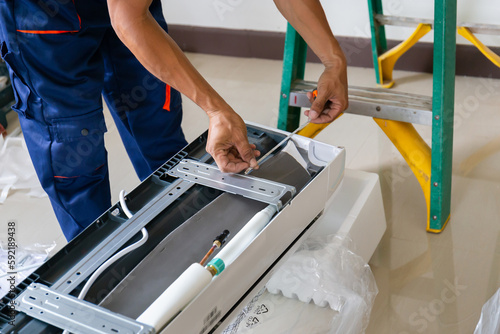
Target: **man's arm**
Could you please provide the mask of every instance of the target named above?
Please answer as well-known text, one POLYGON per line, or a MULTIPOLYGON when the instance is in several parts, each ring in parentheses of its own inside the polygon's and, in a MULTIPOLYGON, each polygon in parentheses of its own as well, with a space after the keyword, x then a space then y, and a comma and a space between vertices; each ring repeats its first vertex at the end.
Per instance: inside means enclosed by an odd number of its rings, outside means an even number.
MULTIPOLYGON (((304 113, 310 118, 312 123, 325 123, 333 121, 340 113, 346 109, 348 105, 346 59, 338 43, 332 34, 325 15, 319 0, 274 0, 275 4, 283 15, 304 39, 325 66, 325 70, 318 80, 318 97, 312 102, 311 110, 304 113)), ((312 99, 311 93, 308 98, 312 99)))
POLYGON ((108 6, 112 25, 118 36, 131 51, 146 69, 158 78, 176 89, 192 100, 206 112, 210 120, 207 150, 214 158, 222 172, 238 172, 249 167, 257 167, 255 156, 259 154, 248 142, 245 124, 241 118, 208 83, 194 67, 170 36, 164 31, 152 16, 149 10, 152 0, 108 0, 108 6))

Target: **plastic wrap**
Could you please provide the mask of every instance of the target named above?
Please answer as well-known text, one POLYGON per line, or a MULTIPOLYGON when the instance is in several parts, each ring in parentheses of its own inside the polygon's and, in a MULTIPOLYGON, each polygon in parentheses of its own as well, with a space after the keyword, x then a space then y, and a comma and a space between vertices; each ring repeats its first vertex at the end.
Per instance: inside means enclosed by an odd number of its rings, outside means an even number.
POLYGON ((29 190, 28 196, 41 197, 46 196, 37 177, 25 143, 23 137, 11 137, 4 139, 0 135, 0 205, 6 200, 10 190, 20 189, 29 190))
POLYGON ((351 251, 349 239, 341 236, 328 236, 317 238, 310 238, 277 270, 267 284, 265 289, 259 292, 224 332, 224 334, 251 333, 325 333, 354 334, 363 333, 367 326, 374 301, 378 291, 371 269, 362 258, 351 251))
POLYGON ((7 294, 10 290, 10 281, 7 280, 7 276, 11 276, 10 272, 17 272, 16 277, 16 285, 22 281, 27 277, 48 259, 50 252, 55 248, 56 244, 55 242, 51 244, 41 244, 37 243, 23 248, 15 248, 15 263, 16 267, 15 270, 11 270, 8 265, 9 254, 7 247, 0 247, 0 298, 7 294))
POLYGON ((487 334, 500 333, 500 289, 498 289, 496 293, 486 302, 482 309, 481 316, 474 332, 474 334, 487 334))

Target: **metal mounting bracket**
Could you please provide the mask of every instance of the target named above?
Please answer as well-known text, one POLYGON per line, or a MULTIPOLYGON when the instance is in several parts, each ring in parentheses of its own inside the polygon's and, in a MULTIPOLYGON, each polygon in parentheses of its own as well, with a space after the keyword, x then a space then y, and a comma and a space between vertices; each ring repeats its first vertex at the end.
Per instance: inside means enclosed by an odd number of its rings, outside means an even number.
POLYGON ((177 177, 187 181, 210 187, 230 193, 239 195, 262 202, 275 205, 279 211, 296 193, 296 189, 292 186, 247 175, 222 173, 217 167, 188 159, 184 159, 177 165, 167 172, 171 176, 177 177))
POLYGON ((119 314, 115 313, 86 301, 80 300, 73 296, 58 292, 42 284, 36 283, 32 283, 16 300, 18 310, 32 317, 62 329, 66 329, 75 334, 154 334, 155 330, 151 327, 119 314))

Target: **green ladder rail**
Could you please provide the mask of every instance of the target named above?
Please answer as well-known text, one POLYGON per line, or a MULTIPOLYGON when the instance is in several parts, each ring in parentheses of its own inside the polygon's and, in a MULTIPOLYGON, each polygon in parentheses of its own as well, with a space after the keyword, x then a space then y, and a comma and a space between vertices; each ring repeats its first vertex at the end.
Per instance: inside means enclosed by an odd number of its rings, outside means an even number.
MULTIPOLYGON (((425 196, 427 205, 427 231, 437 233, 443 230, 450 218, 452 153, 453 149, 454 90, 455 70, 456 22, 457 0, 435 0, 434 35, 434 55, 433 94, 432 98, 418 95, 391 92, 384 89, 349 87, 349 107, 345 112, 373 117, 376 122, 388 136, 401 153, 419 181, 425 196), (411 123, 425 124, 432 127, 432 150, 424 141, 411 123)), ((299 125, 300 107, 307 107, 309 102, 305 96, 305 92, 314 88, 315 83, 303 81, 304 76, 307 45, 298 33, 288 24, 285 43, 278 128, 289 131, 296 129, 299 125)), ((375 20, 375 15, 383 15, 381 0, 368 0, 371 22, 373 58, 376 77, 379 81, 378 58, 387 50, 387 45, 384 26, 375 20)), ((310 124, 298 134, 313 137, 326 126, 310 124)))

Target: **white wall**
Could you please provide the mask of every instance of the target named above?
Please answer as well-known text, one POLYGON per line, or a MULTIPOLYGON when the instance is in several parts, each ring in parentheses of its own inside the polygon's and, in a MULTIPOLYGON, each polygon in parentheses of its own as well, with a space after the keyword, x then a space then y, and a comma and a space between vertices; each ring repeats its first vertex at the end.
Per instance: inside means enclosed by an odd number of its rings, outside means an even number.
MULTIPOLYGON (((275 7, 272 0, 162 0, 167 23, 205 27, 272 31, 286 31, 286 22, 275 7)), ((322 2, 334 34, 342 36, 369 37, 369 30, 367 0, 323 0, 322 2)), ((458 21, 479 23, 500 24, 500 0, 458 0, 458 21)), ((434 0, 383 0, 385 14, 414 17, 433 18, 434 0)), ((389 39, 403 40, 411 33, 413 29, 397 27, 387 27, 386 32, 389 39)), ((478 37, 486 44, 492 46, 500 46, 500 36, 482 35, 478 37)), ((470 44, 459 35, 458 42, 464 44, 470 44)), ((430 33, 422 40, 433 41, 430 33)))

